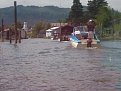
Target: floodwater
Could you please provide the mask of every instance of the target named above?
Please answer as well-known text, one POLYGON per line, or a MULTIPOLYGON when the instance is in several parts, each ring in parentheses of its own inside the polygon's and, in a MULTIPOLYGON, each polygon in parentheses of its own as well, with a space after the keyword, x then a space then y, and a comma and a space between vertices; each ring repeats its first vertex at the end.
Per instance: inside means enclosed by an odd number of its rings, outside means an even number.
POLYGON ((14 45, 7 42, 2 43, 1 41, 0 44, 0 91, 121 91, 121 41, 105 41, 101 42, 102 48, 98 49, 78 49, 71 47, 70 42, 63 42, 55 41, 47 39, 25 39, 27 40, 22 40, 21 44, 14 45))

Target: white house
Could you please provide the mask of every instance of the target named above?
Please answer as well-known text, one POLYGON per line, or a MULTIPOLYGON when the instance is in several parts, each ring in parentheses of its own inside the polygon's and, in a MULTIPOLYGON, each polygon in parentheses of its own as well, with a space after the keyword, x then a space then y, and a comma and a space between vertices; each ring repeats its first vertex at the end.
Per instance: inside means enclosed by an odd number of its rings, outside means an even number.
POLYGON ((21 34, 21 38, 26 39, 27 37, 27 33, 29 29, 28 30, 27 22, 24 22, 23 29, 22 27, 21 34))
POLYGON ((55 33, 60 33, 60 28, 58 27, 53 27, 47 30, 46 31, 46 37, 48 38, 53 37, 55 33))
POLYGON ((46 31, 46 37, 51 37, 52 35, 52 31, 53 30, 49 29, 47 30, 46 31))

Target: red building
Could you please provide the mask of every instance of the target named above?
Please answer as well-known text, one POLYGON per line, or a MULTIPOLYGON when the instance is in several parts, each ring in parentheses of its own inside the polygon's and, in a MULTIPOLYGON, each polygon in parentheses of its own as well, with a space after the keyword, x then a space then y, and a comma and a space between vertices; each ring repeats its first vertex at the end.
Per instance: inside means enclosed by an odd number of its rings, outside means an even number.
POLYGON ((71 33, 72 35, 73 29, 75 27, 68 25, 64 26, 62 26, 61 29, 60 40, 63 41, 68 41, 70 37, 71 33))
POLYGON ((75 27, 68 25, 64 26, 62 26, 61 29, 61 34, 64 35, 71 35, 72 31, 73 33, 73 28, 75 27))

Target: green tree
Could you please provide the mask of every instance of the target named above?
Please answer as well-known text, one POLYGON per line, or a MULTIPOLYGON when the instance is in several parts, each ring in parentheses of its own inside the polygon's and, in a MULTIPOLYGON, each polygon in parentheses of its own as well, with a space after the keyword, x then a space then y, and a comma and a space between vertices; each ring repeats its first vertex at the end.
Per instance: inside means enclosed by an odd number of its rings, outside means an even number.
MULTIPOLYGON (((17 27, 18 29, 22 29, 23 26, 21 22, 17 22, 17 27)), ((12 24, 9 26, 14 32, 15 28, 15 24, 12 24)))
POLYGON ((96 18, 95 17, 100 9, 100 8, 105 7, 109 6, 108 5, 107 1, 103 0, 91 0, 93 1, 88 1, 88 5, 87 3, 90 16, 88 17, 92 18, 96 18))
POLYGON ((45 33, 45 30, 49 28, 50 28, 50 23, 45 22, 41 21, 37 23, 36 23, 34 27, 33 26, 32 35, 34 37, 39 37, 37 36, 41 33, 45 33))
POLYGON ((72 8, 71 6, 71 10, 69 14, 68 20, 74 24, 80 24, 78 23, 82 22, 83 14, 83 7, 79 0, 74 0, 73 3, 72 8))
POLYGON ((97 27, 100 33, 100 35, 103 35, 104 31, 105 32, 107 31, 103 28, 105 27, 106 28, 110 26, 111 14, 110 9, 106 7, 102 7, 102 9, 101 7, 97 13, 96 17, 96 21, 97 27))
POLYGON ((103 27, 107 27, 111 19, 111 14, 110 10, 106 7, 102 7, 102 9, 101 7, 97 13, 96 17, 97 23, 98 25, 103 27))
POLYGON ((111 9, 111 20, 112 30, 112 34, 117 33, 118 35, 121 30, 121 13, 120 12, 113 9, 111 9))

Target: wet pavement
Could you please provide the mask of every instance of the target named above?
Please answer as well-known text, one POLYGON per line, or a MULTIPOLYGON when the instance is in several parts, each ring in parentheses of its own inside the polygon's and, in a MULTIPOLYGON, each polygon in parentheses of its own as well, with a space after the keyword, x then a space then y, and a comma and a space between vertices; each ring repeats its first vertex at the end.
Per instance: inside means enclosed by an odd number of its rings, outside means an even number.
POLYGON ((120 46, 121 42, 119 41, 108 41, 102 42, 102 48, 98 49, 76 49, 72 47, 71 48, 70 42, 63 42, 55 41, 47 39, 25 39, 27 40, 22 40, 22 43, 16 45, 10 44, 7 42, 3 42, 5 43, 0 42, 0 91, 121 91, 121 61, 120 63, 121 55, 121 48, 120 46))

